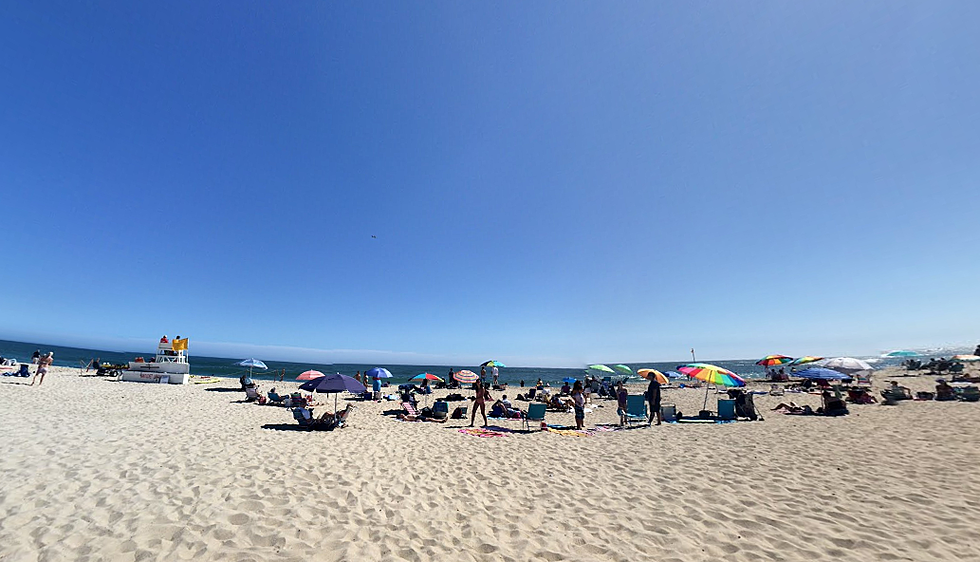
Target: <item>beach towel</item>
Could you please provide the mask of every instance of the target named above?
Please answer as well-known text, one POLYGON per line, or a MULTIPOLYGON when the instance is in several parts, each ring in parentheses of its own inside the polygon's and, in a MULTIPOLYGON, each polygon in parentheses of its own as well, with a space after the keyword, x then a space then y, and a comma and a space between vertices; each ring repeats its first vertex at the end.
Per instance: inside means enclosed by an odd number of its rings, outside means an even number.
POLYGON ((568 429, 557 429, 550 427, 544 429, 549 432, 564 436, 577 437, 591 437, 592 435, 587 431, 576 430, 568 429))
POLYGON ((498 431, 480 428, 462 428, 457 431, 464 434, 483 438, 496 437, 502 437, 507 436, 505 433, 498 431))

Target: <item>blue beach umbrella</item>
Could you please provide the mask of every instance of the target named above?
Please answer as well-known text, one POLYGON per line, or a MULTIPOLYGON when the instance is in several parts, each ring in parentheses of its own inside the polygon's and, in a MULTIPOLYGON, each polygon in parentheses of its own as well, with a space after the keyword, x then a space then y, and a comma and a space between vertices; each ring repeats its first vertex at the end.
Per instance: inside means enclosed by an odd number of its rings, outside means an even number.
POLYGON ((253 367, 262 370, 267 370, 268 368, 265 363, 259 360, 253 358, 249 358, 237 363, 240 366, 249 368, 249 376, 251 376, 253 367))
POLYGON ((308 381, 298 388, 307 391, 313 391, 323 393, 335 393, 335 406, 334 413, 337 409, 337 394, 346 391, 359 394, 365 392, 366 387, 355 379, 348 376, 338 373, 327 375, 308 381))
POLYGON ((391 378, 392 375, 387 369, 379 367, 375 367, 365 372, 365 375, 369 377, 374 379, 391 378))
POLYGON ((838 371, 821 367, 812 367, 796 373, 793 376, 809 379, 834 380, 840 380, 851 377, 838 371))
POLYGON ((684 378, 684 375, 676 371, 664 371, 663 374, 667 377, 671 379, 680 379, 684 378))
POLYGON ((886 354, 885 357, 917 357, 922 356, 918 352, 906 350, 896 350, 898 351, 893 351, 886 354))

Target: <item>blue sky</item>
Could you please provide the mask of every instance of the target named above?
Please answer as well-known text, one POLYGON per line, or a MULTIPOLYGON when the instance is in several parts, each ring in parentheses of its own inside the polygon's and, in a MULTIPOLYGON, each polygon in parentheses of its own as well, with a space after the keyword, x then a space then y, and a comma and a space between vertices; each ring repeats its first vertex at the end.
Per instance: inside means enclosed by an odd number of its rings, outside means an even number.
POLYGON ((971 2, 641 2, 383 3, 269 2, 138 4, 65 2, 6 6, 0 24, 3 72, 0 121, 0 191, 6 227, 0 245, 6 266, 0 280, 0 338, 139 349, 165 333, 187 335, 193 352, 302 360, 318 349, 339 361, 464 364, 493 357, 518 366, 576 366, 592 361, 684 360, 692 346, 705 358, 747 358, 768 354, 870 354, 902 348, 977 341, 980 236, 980 126, 977 22, 980 6, 971 2))

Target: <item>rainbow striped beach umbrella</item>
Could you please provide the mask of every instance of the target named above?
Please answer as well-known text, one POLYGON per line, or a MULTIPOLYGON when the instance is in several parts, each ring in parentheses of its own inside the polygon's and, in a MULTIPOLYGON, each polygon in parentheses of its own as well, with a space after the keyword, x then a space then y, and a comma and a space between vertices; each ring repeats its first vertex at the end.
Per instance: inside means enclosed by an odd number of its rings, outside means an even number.
POLYGON ((719 385, 733 387, 740 387, 745 386, 746 381, 732 371, 714 365, 702 363, 692 363, 677 366, 678 371, 688 376, 705 382, 709 384, 719 385))
POLYGON ((431 373, 425 372, 426 373, 421 373, 411 378, 410 380, 432 380, 442 382, 443 379, 431 373))
MULTIPOLYGON (((724 368, 709 364, 700 363, 678 365, 677 370, 682 373, 710 384, 737 387, 745 386, 745 381, 735 373, 724 368)), ((708 388, 706 384, 705 391, 704 405, 702 409, 706 408, 708 396, 708 388)))
POLYGON ((824 357, 816 356, 805 356, 793 360, 788 364, 793 365, 799 365, 816 362, 816 361, 820 361, 824 359, 824 357))
POLYGON ((765 366, 773 366, 786 364, 791 362, 795 359, 784 355, 780 355, 768 355, 755 363, 758 365, 765 366))

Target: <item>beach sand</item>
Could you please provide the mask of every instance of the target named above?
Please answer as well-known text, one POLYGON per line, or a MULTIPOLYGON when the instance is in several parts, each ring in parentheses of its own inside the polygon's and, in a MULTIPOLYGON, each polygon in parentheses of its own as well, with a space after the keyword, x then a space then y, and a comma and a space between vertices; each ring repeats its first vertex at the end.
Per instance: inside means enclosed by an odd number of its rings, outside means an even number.
MULTIPOLYGON (((484 439, 458 432, 468 421, 451 420, 444 424, 399 422, 381 412, 397 408, 396 402, 356 402, 348 428, 331 432, 298 432, 287 409, 246 403, 234 380, 212 385, 173 386, 117 382, 55 367, 42 387, 30 387, 24 379, 0 378, 0 424, 5 442, 0 463, 0 561, 72 560, 462 560, 756 561, 761 560, 979 560, 977 524, 980 518, 980 403, 906 401, 896 406, 851 406, 851 415, 841 418, 787 416, 767 410, 782 399, 818 406, 819 395, 756 396, 765 421, 722 424, 669 424, 576 437, 540 431, 484 439)), ((703 389, 666 389, 663 397, 689 415, 701 409, 703 389)), ((615 402, 598 399, 586 425, 617 422, 615 402)), ((896 379, 914 391, 933 389, 933 376, 896 379)), ((571 414, 547 413, 549 423, 574 424, 571 414)), ((876 373, 877 388, 900 372, 876 373)), ((518 421, 498 425, 519 430, 518 421)), ((297 383, 274 385, 291 391, 297 383)), ((512 400, 521 389, 507 391, 512 400)))

